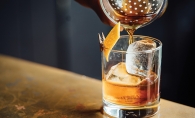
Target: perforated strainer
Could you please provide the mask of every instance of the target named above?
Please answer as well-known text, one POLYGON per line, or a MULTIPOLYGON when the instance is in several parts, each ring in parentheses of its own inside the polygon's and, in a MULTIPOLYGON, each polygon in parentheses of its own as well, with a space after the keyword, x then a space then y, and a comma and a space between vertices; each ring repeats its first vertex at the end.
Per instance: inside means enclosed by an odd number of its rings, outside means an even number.
POLYGON ((134 26, 135 29, 147 25, 163 14, 167 6, 167 0, 100 0, 100 3, 103 10, 106 15, 112 22, 116 23, 119 21, 121 22, 121 26, 122 25, 125 27, 129 27, 134 26))

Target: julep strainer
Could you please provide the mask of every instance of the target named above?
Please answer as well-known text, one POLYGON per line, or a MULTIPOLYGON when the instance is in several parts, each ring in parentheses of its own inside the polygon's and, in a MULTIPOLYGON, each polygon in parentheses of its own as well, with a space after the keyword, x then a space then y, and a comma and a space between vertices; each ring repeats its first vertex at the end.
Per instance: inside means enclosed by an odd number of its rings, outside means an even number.
POLYGON ((126 29, 136 29, 147 25, 154 21, 155 19, 160 17, 165 11, 167 7, 168 1, 169 0, 100 0, 100 3, 103 10, 106 16, 115 24, 120 21, 122 26, 126 29))

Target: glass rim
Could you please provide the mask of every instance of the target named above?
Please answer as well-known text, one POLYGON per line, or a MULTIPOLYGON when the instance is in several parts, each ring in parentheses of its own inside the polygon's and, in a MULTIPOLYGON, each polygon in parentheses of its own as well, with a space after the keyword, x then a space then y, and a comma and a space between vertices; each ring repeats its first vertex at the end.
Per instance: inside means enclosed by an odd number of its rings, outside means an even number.
MULTIPOLYGON (((159 44, 157 45, 159 46, 153 49, 146 50, 140 51, 129 51, 117 50, 113 50, 112 48, 111 52, 115 52, 128 53, 149 53, 154 52, 158 50, 162 49, 162 42, 158 39, 150 36, 142 35, 133 35, 133 37, 146 37, 155 41, 155 43, 159 44)), ((129 38, 129 35, 121 35, 119 39, 117 40, 120 40, 122 38, 129 38)))

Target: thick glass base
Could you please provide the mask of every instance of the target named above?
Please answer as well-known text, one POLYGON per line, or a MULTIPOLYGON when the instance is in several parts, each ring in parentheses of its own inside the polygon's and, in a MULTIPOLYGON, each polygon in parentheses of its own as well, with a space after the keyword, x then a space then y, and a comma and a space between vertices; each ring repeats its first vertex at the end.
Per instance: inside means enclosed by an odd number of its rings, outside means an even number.
POLYGON ((153 116, 156 115, 159 109, 160 108, 159 103, 155 103, 151 105, 148 106, 136 107, 122 106, 110 103, 106 101, 103 101, 103 111, 105 115, 106 113, 107 118, 148 118, 153 116), (109 116, 111 117, 108 117, 109 116))

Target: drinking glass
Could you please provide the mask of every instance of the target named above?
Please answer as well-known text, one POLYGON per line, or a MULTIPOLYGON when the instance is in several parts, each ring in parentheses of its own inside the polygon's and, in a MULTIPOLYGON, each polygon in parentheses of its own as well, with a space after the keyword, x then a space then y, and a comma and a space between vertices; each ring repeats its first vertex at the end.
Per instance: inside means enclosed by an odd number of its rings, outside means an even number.
POLYGON ((135 42, 129 45, 129 35, 121 35, 119 39, 111 51, 109 55, 108 61, 107 61, 102 51, 102 66, 103 100, 103 109, 105 113, 113 117, 122 118, 130 117, 131 118, 142 118, 152 116, 156 114, 159 110, 160 96, 160 81, 161 67, 162 49, 162 45, 161 41, 155 38, 147 36, 139 35, 133 35, 135 42))

